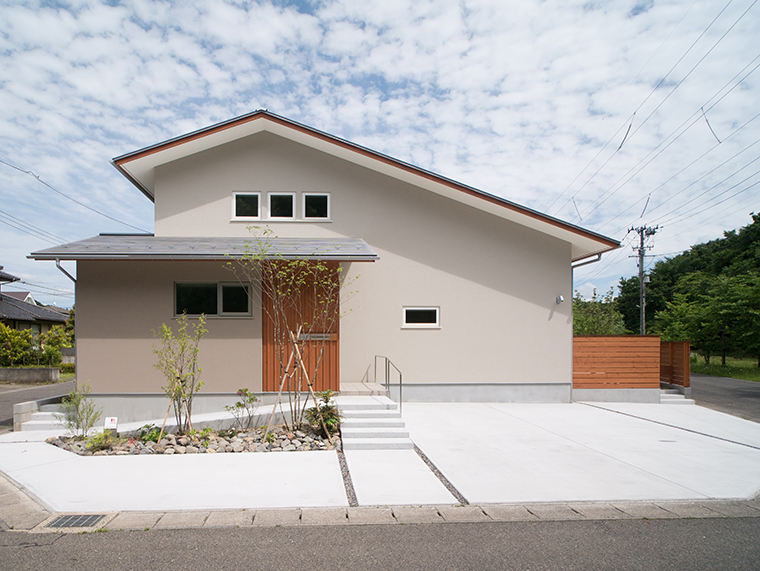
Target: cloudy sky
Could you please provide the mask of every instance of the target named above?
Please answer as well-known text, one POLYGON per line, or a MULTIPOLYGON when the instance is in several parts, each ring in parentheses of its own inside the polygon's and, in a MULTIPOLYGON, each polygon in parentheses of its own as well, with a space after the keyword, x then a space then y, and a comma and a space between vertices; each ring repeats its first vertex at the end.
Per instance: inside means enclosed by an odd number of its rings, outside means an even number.
POLYGON ((595 287, 602 292, 638 271, 631 247, 637 238, 628 228, 660 225, 646 264, 750 223, 749 212, 760 211, 760 12, 755 0, 626 0, 573 2, 567 0, 303 1, 43 1, 1 0, 0 17, 0 265, 26 282, 2 289, 32 290, 39 301, 66 306, 73 304, 72 284, 49 262, 27 261, 29 252, 106 232, 152 231, 152 204, 110 165, 111 158, 262 107, 273 112, 622 241, 626 247, 575 273, 575 287, 587 296, 595 287))

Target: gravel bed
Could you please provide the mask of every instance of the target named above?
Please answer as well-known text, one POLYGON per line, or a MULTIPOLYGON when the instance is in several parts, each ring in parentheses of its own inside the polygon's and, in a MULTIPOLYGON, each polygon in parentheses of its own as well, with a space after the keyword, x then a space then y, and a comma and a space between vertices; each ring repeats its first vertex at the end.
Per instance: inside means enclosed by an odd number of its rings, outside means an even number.
POLYGON ((341 450, 340 436, 333 436, 333 444, 312 429, 289 431, 283 426, 276 426, 269 433, 274 436, 268 442, 263 440, 264 428, 246 430, 203 433, 196 433, 191 435, 165 434, 159 442, 143 441, 135 437, 114 438, 104 446, 93 445, 92 441, 82 440, 72 437, 50 437, 46 442, 82 456, 129 455, 144 455, 159 454, 166 455, 181 454, 256 453, 302 451, 341 450))

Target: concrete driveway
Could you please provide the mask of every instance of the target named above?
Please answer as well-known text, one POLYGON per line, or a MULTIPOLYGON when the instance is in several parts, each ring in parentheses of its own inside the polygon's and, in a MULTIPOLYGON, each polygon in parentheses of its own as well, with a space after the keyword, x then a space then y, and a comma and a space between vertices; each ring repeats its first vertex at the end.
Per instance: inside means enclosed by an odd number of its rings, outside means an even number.
MULTIPOLYGON (((649 404, 448 404, 404 403, 403 416, 414 442, 458 491, 472 504, 516 504, 530 502, 600 502, 657 500, 689 500, 749 498, 760 489, 760 425, 697 406, 649 404)), ((49 434, 15 433, 0 435, 0 470, 57 512, 226 509, 325 506, 346 507, 348 501, 336 451, 220 455, 112 457, 79 457, 39 441, 49 434)), ((359 505, 452 505, 458 502, 413 450, 345 452, 359 505)))

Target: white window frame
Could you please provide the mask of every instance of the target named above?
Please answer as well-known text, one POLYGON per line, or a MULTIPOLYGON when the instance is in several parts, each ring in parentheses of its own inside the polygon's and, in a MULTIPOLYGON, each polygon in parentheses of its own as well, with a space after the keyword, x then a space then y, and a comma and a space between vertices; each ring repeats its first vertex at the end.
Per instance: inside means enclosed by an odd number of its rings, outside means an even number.
MULTIPOLYGON (((251 293, 252 284, 248 283, 232 282, 222 282, 211 280, 192 280, 188 281, 174 281, 173 302, 173 309, 174 317, 177 318, 181 316, 177 311, 177 285, 202 284, 215 284, 217 289, 217 313, 213 314, 206 314, 206 317, 215 318, 238 318, 242 317, 246 318, 253 317, 251 293), (249 309, 245 312, 224 312, 223 301, 223 286, 229 286, 248 287, 248 298, 247 303, 249 309)), ((193 318, 197 318, 201 314, 195 314, 187 313, 188 317, 193 318)))
POLYGON ((267 218, 270 220, 286 221, 291 220, 296 220, 297 216, 297 209, 296 192, 269 192, 267 195, 267 218), (272 216, 272 211, 271 204, 273 196, 290 196, 292 201, 293 209, 293 216, 289 217, 277 216, 272 216))
POLYGON ((256 221, 262 219, 262 210, 263 206, 261 198, 261 192, 255 191, 233 191, 232 195, 232 208, 231 219, 238 221, 256 221), (249 216, 237 216, 236 209, 236 197, 239 195, 256 195, 258 198, 258 216, 253 217, 249 216))
POLYGON ((302 192, 301 205, 302 219, 308 221, 331 221, 331 197, 329 192, 302 192), (327 196, 327 217, 307 217, 306 200, 309 196, 327 196))
POLYGON ((440 320, 440 306, 404 306, 402 309, 402 329, 441 329, 440 320), (436 313, 436 323, 407 323, 407 311, 410 310, 414 311, 416 310, 429 311, 434 310, 436 313))

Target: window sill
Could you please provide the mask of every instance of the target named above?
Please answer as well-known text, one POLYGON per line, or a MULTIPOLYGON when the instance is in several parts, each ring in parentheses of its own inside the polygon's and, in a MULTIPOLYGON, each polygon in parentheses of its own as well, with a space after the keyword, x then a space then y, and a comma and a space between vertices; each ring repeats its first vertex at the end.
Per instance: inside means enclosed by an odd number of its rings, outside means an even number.
POLYGON ((417 330, 440 330, 442 326, 438 325, 433 325, 415 324, 413 325, 402 325, 401 328, 403 330, 410 330, 408 329, 417 330))

